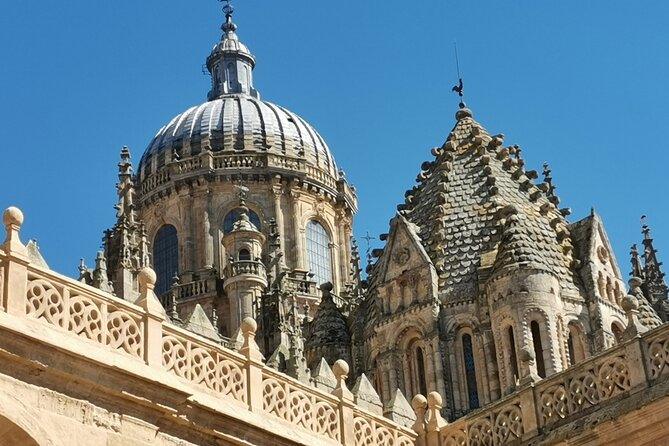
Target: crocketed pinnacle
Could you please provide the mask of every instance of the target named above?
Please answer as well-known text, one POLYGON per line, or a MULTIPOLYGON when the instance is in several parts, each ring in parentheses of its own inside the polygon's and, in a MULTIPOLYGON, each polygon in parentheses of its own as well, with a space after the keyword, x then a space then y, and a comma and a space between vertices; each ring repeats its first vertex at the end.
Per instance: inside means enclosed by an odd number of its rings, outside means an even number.
POLYGON ((322 286, 323 296, 315 316, 310 326, 310 335, 307 341, 307 348, 316 348, 328 345, 335 345, 348 346, 351 339, 346 319, 341 311, 334 302, 331 292, 331 287, 327 288, 328 283, 322 286))
POLYGON ((560 280, 562 289, 575 296, 579 295, 580 281, 574 271, 573 246, 566 219, 556 206, 533 181, 538 177, 537 171, 526 171, 519 146, 503 147, 503 135, 490 135, 481 124, 475 121, 471 110, 463 108, 456 112, 457 123, 442 146, 432 150, 435 159, 424 162, 416 181, 420 184, 407 192, 405 204, 398 206, 399 213, 419 227, 419 236, 438 272, 442 292, 454 299, 469 299, 478 295, 479 284, 478 275, 482 257, 495 258, 492 275, 504 274, 516 268, 531 268, 550 271, 560 280))

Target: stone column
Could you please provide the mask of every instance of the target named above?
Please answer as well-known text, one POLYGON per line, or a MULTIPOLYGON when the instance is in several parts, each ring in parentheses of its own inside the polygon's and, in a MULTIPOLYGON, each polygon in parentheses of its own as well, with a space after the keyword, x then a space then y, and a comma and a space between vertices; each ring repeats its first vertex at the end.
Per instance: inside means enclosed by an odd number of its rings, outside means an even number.
POLYGON ((211 189, 207 189, 206 194, 206 203, 203 215, 203 225, 204 257, 204 268, 210 268, 214 266, 214 239, 211 226, 210 218, 212 214, 211 207, 212 193, 211 189))
POLYGON ((304 245, 303 241, 304 233, 304 228, 301 227, 301 222, 300 201, 301 191, 295 187, 290 192, 292 203, 292 211, 294 236, 295 256, 294 255, 296 269, 305 270, 307 269, 305 258, 304 245))
POLYGON ((272 187, 272 193, 274 197, 274 218, 276 221, 276 227, 279 234, 279 240, 281 252, 283 253, 283 257, 281 257, 281 265, 286 266, 286 242, 284 239, 284 235, 286 231, 283 220, 283 212, 281 209, 281 198, 283 195, 283 188, 281 185, 281 177, 279 177, 274 179, 274 184, 272 187))
POLYGON ((444 373, 443 369, 442 358, 440 350, 440 342, 438 336, 435 337, 432 342, 433 358, 435 366, 435 372, 436 382, 437 386, 436 391, 442 395, 446 394, 444 383, 444 373))
POLYGON ((26 313, 26 295, 28 284, 28 273, 27 266, 29 262, 27 249, 20 240, 19 235, 20 228, 25 220, 23 214, 19 209, 14 207, 10 207, 3 213, 3 221, 6 231, 6 238, 2 246, 7 256, 7 261, 5 267, 3 288, 5 296, 0 296, 0 303, 6 312, 18 316, 24 316, 26 313))
POLYGON ((345 209, 339 209, 336 211, 337 221, 337 242, 339 249, 338 248, 339 268, 342 285, 351 278, 349 278, 350 258, 350 241, 346 230, 348 215, 347 217, 345 209))

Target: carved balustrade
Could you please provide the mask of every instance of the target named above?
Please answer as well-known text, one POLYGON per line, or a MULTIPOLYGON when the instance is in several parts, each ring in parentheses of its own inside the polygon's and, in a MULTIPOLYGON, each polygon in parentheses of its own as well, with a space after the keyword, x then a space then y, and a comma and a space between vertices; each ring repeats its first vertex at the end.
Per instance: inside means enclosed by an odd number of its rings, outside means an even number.
MULTIPOLYGON (((238 353, 168 323, 163 310, 153 292, 155 273, 145 269, 140 276, 140 300, 133 304, 30 263, 27 251, 18 236, 23 217, 17 209, 6 212, 3 220, 8 235, 0 251, 0 324, 11 323, 20 327, 36 324, 25 336, 55 330, 48 339, 57 339, 56 332, 101 348, 99 355, 111 351, 124 356, 138 367, 149 367, 172 376, 188 385, 237 405, 242 409, 263 417, 272 417, 325 443, 361 446, 381 445, 396 446, 495 446, 528 442, 546 432, 553 431, 592 413, 605 402, 629 398, 655 385, 669 382, 669 325, 664 325, 532 385, 526 385, 502 400, 449 424, 440 417, 441 397, 433 392, 427 399, 417 395, 413 403, 418 419, 412 431, 366 411, 355 405, 345 382, 348 367, 340 364, 333 367, 339 385, 331 394, 301 383, 266 366, 254 338, 256 325, 252 319, 246 319, 242 325, 244 344, 238 353)), ((237 262, 236 274, 258 274, 262 265, 258 261, 237 262)), ((75 348, 76 342, 63 342, 58 348, 75 348)))
POLYGON ((669 379, 669 326, 665 325, 632 340, 619 345, 602 354, 582 362, 562 372, 530 385, 526 385, 504 399, 451 423, 430 423, 429 416, 425 417, 427 404, 414 398, 417 414, 422 413, 423 420, 413 427, 421 433, 416 444, 428 446, 500 446, 506 444, 524 444, 543 433, 548 432, 591 413, 608 400, 623 399, 646 389, 655 382, 669 379))
MULTIPOLYGON (((255 340, 256 323, 248 317, 242 324, 244 343, 238 353, 169 323, 154 291, 155 273, 148 268, 139 275, 140 296, 136 305, 87 285, 30 263, 25 248, 18 239, 18 232, 22 219, 15 213, 5 218, 8 235, 0 254, 0 311, 0 326, 30 327, 25 335, 29 337, 50 330, 47 342, 57 342, 60 336, 71 337, 57 343, 58 348, 69 349, 85 356, 93 352, 99 358, 112 352, 126 356, 124 361, 109 361, 119 367, 127 367, 129 373, 150 367, 140 373, 153 375, 164 373, 164 378, 156 377, 155 385, 173 386, 178 382, 214 397, 212 401, 223 400, 239 407, 262 420, 271 417, 278 423, 286 423, 285 432, 302 432, 298 437, 313 439, 308 444, 338 444, 350 446, 374 445, 407 446, 414 444, 415 433, 388 420, 369 413, 355 405, 350 391, 346 388, 345 377, 339 377, 339 387, 331 394, 297 381, 266 366, 255 340), (14 323, 19 319, 24 319, 21 324, 14 323), (75 338, 87 344, 76 343, 75 338), (100 350, 91 350, 95 344, 100 350)), ((238 268, 238 272, 259 271, 260 262, 246 262, 245 266, 238 268)))
POLYGON ((230 262, 226 268, 226 277, 234 277, 242 275, 253 275, 263 277, 265 277, 265 267, 263 263, 259 261, 247 260, 249 261, 234 261, 230 262))
MULTIPOLYGON (((234 170, 236 174, 240 170, 264 169, 269 168, 304 174, 306 179, 315 181, 330 189, 333 193, 337 191, 337 182, 329 172, 306 163, 304 159, 295 158, 274 154, 224 154, 205 151, 197 155, 168 163, 159 168, 155 172, 143 179, 141 189, 143 195, 148 193, 171 181, 171 179, 195 172, 202 171, 213 172, 229 170, 234 170)), ((346 188, 345 192, 353 196, 356 195, 352 189, 346 188)))

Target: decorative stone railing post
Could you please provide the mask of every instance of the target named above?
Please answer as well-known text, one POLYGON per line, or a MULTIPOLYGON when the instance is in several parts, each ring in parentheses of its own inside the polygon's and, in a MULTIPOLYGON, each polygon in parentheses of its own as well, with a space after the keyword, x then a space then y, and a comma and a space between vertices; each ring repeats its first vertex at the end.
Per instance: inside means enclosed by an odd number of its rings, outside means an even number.
POLYGON ((145 310, 144 323, 144 358, 147 365, 162 368, 162 324, 166 317, 165 311, 154 291, 156 280, 156 274, 152 269, 147 267, 140 271, 138 279, 139 279, 140 298, 136 303, 145 310))
POLYGON ((416 446, 426 446, 426 425, 425 418, 427 406, 427 400, 424 395, 418 394, 413 398, 412 402, 412 406, 415 412, 416 416, 416 420, 412 428, 417 434, 416 446))
POLYGON ((447 422, 443 418, 440 413, 443 401, 441 395, 437 392, 430 392, 427 397, 428 412, 426 426, 426 446, 439 446, 440 444, 439 433, 443 428, 447 426, 447 422))
POLYGON ((0 296, 0 302, 4 310, 8 313, 15 315, 21 316, 26 314, 26 295, 28 283, 28 275, 27 266, 29 263, 27 248, 21 243, 19 236, 20 228, 24 221, 23 213, 17 207, 10 207, 3 213, 3 223, 6 229, 6 238, 2 246, 7 256, 7 262, 4 280, 4 296, 0 296))
POLYGON ((244 340, 240 352, 246 358, 247 392, 247 401, 249 409, 254 412, 263 412, 263 380, 262 371, 264 358, 255 340, 257 328, 257 323, 252 317, 246 317, 241 324, 241 329, 244 340))
POLYGON ((332 393, 339 399, 339 408, 340 440, 342 445, 351 446, 355 445, 354 418, 353 408, 354 406, 354 397, 351 391, 347 388, 346 381, 349 371, 349 365, 342 359, 336 361, 332 368, 336 381, 336 386, 332 393))

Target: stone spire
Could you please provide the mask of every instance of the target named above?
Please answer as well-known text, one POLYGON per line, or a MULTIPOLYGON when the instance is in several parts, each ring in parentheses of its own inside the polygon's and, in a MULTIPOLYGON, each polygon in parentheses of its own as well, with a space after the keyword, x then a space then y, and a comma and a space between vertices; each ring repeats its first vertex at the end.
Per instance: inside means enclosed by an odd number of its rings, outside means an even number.
POLYGON ((206 62, 207 67, 212 76, 212 89, 207 96, 210 101, 225 95, 236 94, 243 94, 259 98, 259 94, 253 86, 253 70, 255 66, 255 58, 245 44, 241 43, 236 33, 237 26, 232 19, 234 8, 227 0, 223 10, 226 20, 222 26, 223 34, 220 42, 216 44, 206 62))
POLYGON ((138 218, 134 203, 135 193, 131 156, 128 146, 123 146, 120 155, 121 160, 118 165, 119 172, 118 176, 119 180, 117 184, 118 202, 115 206, 117 221, 113 228, 106 231, 103 238, 104 252, 111 281, 116 295, 132 302, 139 294, 137 283, 137 278, 140 271, 149 265, 150 261, 147 234, 143 222, 138 218))
POLYGON ((643 266, 641 262, 641 258, 636 244, 632 244, 630 252, 632 268, 630 275, 632 277, 637 277, 643 279, 644 277, 644 273, 643 266))
POLYGON ((308 365, 312 368, 316 368, 321 358, 325 358, 328 363, 332 363, 339 359, 344 359, 351 364, 351 336, 346 318, 336 304, 332 292, 333 287, 331 283, 321 284, 322 299, 315 317, 310 326, 305 348, 308 365))
POLYGON ((658 260, 657 251, 654 247, 649 226, 645 222, 642 225, 643 243, 643 274, 640 276, 643 280, 642 288, 645 295, 662 320, 666 322, 669 318, 669 289, 664 279, 664 274, 661 267, 663 263, 658 260))

